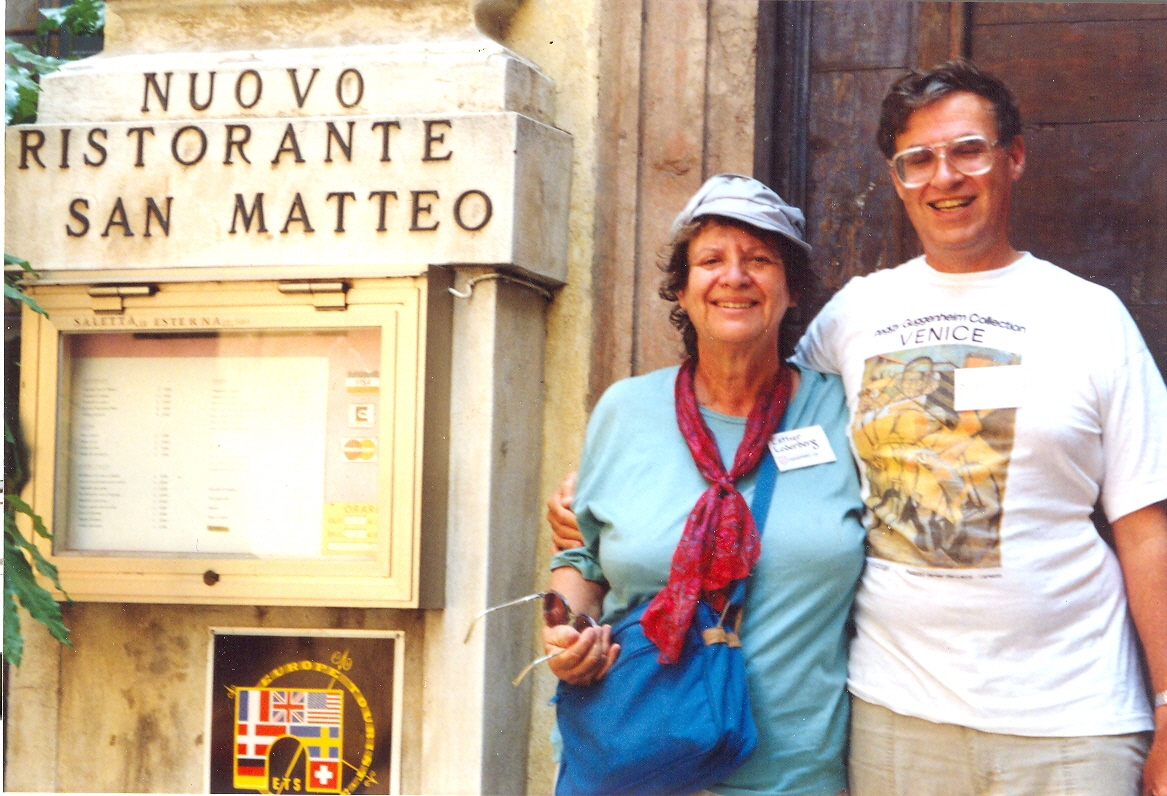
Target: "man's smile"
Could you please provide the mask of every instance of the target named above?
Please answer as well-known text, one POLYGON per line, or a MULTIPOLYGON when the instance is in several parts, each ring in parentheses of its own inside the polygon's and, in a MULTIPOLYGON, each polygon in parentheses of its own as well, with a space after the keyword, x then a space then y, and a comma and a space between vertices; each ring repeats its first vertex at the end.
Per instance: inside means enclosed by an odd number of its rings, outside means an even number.
POLYGON ((968 206, 974 201, 975 197, 966 197, 962 198, 944 199, 927 203, 934 209, 943 212, 948 212, 964 208, 968 206))

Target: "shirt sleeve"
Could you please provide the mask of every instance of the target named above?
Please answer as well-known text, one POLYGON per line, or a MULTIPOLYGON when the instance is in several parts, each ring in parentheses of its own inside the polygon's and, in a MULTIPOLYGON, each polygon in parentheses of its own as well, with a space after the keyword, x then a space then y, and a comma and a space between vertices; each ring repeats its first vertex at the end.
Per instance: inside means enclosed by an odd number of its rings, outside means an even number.
POLYGON ((1167 387, 1133 319, 1116 298, 1116 311, 1121 336, 1113 369, 1109 371, 1105 389, 1101 390, 1101 414, 1103 438, 1104 473, 1102 487, 1102 503, 1108 520, 1113 520, 1167 498, 1167 387))
POLYGON ((589 419, 573 505, 578 525, 584 541, 584 546, 558 552, 550 560, 550 569, 568 566, 577 569, 586 580, 606 584, 606 580, 599 558, 600 530, 601 524, 589 508, 589 497, 599 486, 600 475, 605 468, 603 462, 604 458, 610 451, 609 439, 612 435, 612 425, 616 419, 612 407, 616 401, 615 394, 622 390, 618 383, 608 389, 597 404, 589 419))
POLYGON ((845 317, 845 306, 847 302, 852 282, 848 282, 822 309, 811 322, 803 336, 797 345, 791 360, 794 364, 824 373, 842 374, 842 363, 839 357, 836 329, 838 318, 845 317))

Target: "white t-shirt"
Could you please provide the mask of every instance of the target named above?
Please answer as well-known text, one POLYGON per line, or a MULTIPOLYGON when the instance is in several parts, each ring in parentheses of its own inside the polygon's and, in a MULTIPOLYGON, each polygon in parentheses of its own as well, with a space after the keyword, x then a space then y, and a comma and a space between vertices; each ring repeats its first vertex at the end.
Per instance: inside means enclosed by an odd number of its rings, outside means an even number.
POLYGON ((993 732, 1037 736, 1105 735, 1152 729, 1119 563, 1088 518, 1099 494, 1109 520, 1167 498, 1167 389, 1134 323, 1115 294, 1028 254, 1003 269, 971 274, 938 273, 920 257, 893 269, 853 279, 828 303, 800 343, 794 361, 842 375, 851 412, 851 442, 860 467, 867 510, 868 560, 856 604, 857 635, 851 652, 849 688, 856 696, 906 715, 993 732))

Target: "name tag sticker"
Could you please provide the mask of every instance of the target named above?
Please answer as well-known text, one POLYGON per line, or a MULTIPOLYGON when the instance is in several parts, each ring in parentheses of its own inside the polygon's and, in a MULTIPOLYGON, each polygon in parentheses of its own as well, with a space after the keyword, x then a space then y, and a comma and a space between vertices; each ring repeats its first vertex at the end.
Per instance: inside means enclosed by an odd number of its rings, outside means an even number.
POLYGON ((1017 366, 993 366, 956 369, 954 373, 954 385, 953 408, 957 411, 1011 408, 1016 408, 1022 405, 1026 390, 1025 368, 1017 366))
POLYGON ((838 460, 820 424, 808 427, 777 433, 770 438, 769 447, 779 470, 783 472, 820 464, 833 462, 838 460))

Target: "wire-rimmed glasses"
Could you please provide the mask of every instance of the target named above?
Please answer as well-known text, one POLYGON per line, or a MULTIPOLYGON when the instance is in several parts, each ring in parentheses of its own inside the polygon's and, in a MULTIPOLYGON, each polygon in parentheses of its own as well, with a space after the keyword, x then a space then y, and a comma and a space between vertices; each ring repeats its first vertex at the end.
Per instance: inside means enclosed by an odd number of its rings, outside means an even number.
MULTIPOLYGON (((488 608, 473 619, 464 638, 464 643, 468 642, 478 621, 493 611, 540 599, 543 600, 542 612, 545 624, 549 627, 569 625, 580 632, 589 627, 599 627, 599 623, 587 614, 578 614, 572 611, 566 599, 558 592, 549 590, 529 595, 488 608)), ((534 668, 561 653, 562 649, 538 658, 526 666, 512 681, 512 685, 518 685, 534 668)))
POLYGON ((965 176, 978 176, 991 170, 994 164, 994 150, 1001 142, 991 142, 981 134, 960 137, 940 144, 910 147, 895 154, 891 160, 893 170, 900 183, 907 188, 915 188, 927 184, 934 176, 941 160, 946 160, 951 167, 965 176))

